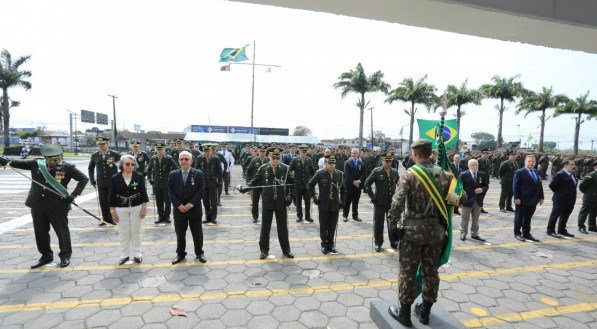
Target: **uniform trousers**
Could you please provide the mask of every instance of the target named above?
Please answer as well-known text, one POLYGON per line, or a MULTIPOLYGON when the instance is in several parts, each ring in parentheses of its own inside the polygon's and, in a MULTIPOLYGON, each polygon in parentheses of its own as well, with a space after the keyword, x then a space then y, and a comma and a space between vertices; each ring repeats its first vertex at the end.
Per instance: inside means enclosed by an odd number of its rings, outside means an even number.
POLYGON ((141 244, 141 224, 140 213, 142 206, 129 207, 116 207, 115 209, 119 219, 118 227, 120 242, 120 258, 123 259, 129 257, 142 257, 141 244))
POLYGON ((169 219, 171 212, 171 207, 168 188, 167 186, 163 187, 157 187, 156 188, 154 184, 153 191, 155 200, 157 208, 158 214, 158 219, 161 220, 169 219))
POLYGON ((596 218, 597 216, 597 204, 594 200, 588 201, 583 201, 578 217, 578 224, 579 228, 586 228, 585 224, 588 216, 588 228, 597 228, 596 218))
POLYGON ((108 222, 112 221, 112 217, 110 213, 110 208, 108 203, 109 201, 110 186, 102 187, 98 186, 97 189, 102 216, 103 219, 108 222))
POLYGON ((358 218, 358 206, 360 198, 361 193, 361 189, 356 187, 351 184, 346 185, 346 189, 345 200, 343 210, 343 217, 348 217, 349 211, 351 207, 352 202, 352 218, 358 218))
MULTIPOLYGON (((374 205, 374 241, 376 246, 382 246, 384 241, 383 232, 384 234, 384 226, 386 221, 386 217, 390 207, 389 205, 374 205)), ((397 243, 392 236, 389 236, 389 240, 392 247, 397 243)))
POLYGON ((331 248, 335 246, 335 237, 336 229, 338 221, 339 214, 339 210, 331 211, 333 210, 323 210, 320 206, 319 211, 320 237, 321 241, 321 246, 325 248, 331 248))
POLYGON ((261 188, 256 188, 252 190, 251 198, 252 206, 251 210, 253 219, 257 219, 259 216, 259 202, 262 190, 261 188))
POLYGON ((512 209, 513 187, 512 182, 501 183, 501 189, 499 203, 499 207, 502 208, 508 209, 512 209))
POLYGON ((295 187, 295 202, 297 214, 297 217, 303 218, 303 212, 302 201, 304 200, 305 205, 305 209, 304 213, 306 218, 311 218, 310 211, 311 205, 311 201, 310 193, 308 189, 304 187, 295 187))
POLYGON ((278 239, 283 253, 290 252, 289 240, 289 236, 287 224, 287 209, 285 207, 277 209, 262 209, 262 223, 259 244, 261 252, 268 253, 270 248, 269 241, 270 243, 270 233, 274 214, 275 214, 276 220, 278 239))
POLYGON ((217 219, 218 204, 217 200, 217 186, 206 186, 205 189, 203 199, 203 203, 205 210, 206 220, 210 221, 217 219))
MULTIPOLYGON (((68 212, 68 208, 65 204, 61 209, 50 209, 42 207, 38 208, 31 208, 32 219, 33 223, 36 243, 38 251, 42 254, 40 261, 53 261, 53 252, 50 246, 50 238, 49 231, 51 225, 58 238, 60 251, 58 256, 62 259, 71 257, 72 253, 72 248, 67 216, 68 212)), ((56 201, 59 202, 64 203, 64 201, 56 201)))

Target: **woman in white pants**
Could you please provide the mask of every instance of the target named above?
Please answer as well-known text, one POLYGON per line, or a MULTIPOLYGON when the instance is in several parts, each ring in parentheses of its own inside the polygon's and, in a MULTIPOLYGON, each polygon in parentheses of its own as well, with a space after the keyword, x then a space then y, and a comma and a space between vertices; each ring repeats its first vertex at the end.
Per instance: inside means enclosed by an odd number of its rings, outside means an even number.
POLYGON ((128 261, 132 255, 135 263, 141 263, 143 259, 141 249, 141 221, 146 215, 148 197, 146 189, 144 176, 135 170, 139 167, 134 156, 126 154, 122 156, 118 164, 121 171, 111 178, 111 188, 109 200, 110 212, 114 220, 118 225, 121 249, 121 253, 119 263, 121 265, 128 261))

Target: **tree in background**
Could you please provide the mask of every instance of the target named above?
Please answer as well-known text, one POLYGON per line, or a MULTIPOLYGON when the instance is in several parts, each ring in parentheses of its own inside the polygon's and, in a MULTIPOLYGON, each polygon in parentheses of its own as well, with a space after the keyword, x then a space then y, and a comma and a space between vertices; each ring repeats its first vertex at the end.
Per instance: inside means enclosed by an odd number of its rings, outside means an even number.
MULTIPOLYGON (((448 85, 446 89, 440 99, 446 103, 444 108, 456 107, 457 127, 460 133, 461 118, 466 113, 461 109, 463 105, 471 104, 480 105, 483 98, 483 94, 479 90, 475 89, 468 89, 467 84, 468 80, 465 80, 459 88, 455 85, 448 85)), ((459 142, 457 142, 454 151, 458 153, 459 147, 459 142)))
MULTIPOLYGON (((377 129, 374 133, 373 139, 374 145, 379 146, 383 151, 387 137, 382 131, 378 130, 377 129)), ((367 138, 367 140, 372 140, 372 137, 370 132, 369 135, 367 138)))
POLYGON ((347 72, 342 73, 339 77, 338 82, 334 83, 333 87, 341 90, 341 97, 343 98, 350 93, 356 93, 360 95, 360 97, 356 105, 359 109, 359 116, 360 120, 359 125, 359 148, 363 147, 363 131, 364 109, 369 103, 365 101, 365 94, 375 92, 380 92, 389 93, 390 85, 383 81, 384 74, 380 71, 375 72, 369 76, 366 75, 361 63, 358 63, 356 68, 347 72))
POLYGON ((471 134, 471 139, 472 137, 474 141, 477 146, 478 149, 483 150, 483 149, 496 150, 496 146, 497 144, 495 138, 495 136, 489 133, 485 132, 476 132, 471 134))
POLYGON ((579 148, 579 136, 581 124, 584 123, 583 115, 586 115, 584 119, 589 120, 597 117, 597 100, 589 100, 589 90, 586 93, 575 99, 571 99, 567 98, 563 104, 564 105, 559 106, 554 113, 554 117, 565 114, 576 116, 575 121, 574 146, 574 154, 577 155, 579 148))
POLYGON ((296 126, 293 132, 293 136, 311 136, 312 134, 312 130, 309 128, 305 126, 296 126))
POLYGON ((13 61, 10 53, 5 48, 0 54, 0 89, 2 89, 2 101, 0 104, 0 111, 2 114, 2 118, 4 134, 4 147, 10 147, 10 136, 9 132, 10 124, 10 109, 19 105, 18 102, 13 101, 9 104, 8 88, 19 87, 29 90, 31 89, 31 82, 24 80, 32 76, 30 71, 19 70, 20 66, 29 60, 31 56, 22 56, 13 61))

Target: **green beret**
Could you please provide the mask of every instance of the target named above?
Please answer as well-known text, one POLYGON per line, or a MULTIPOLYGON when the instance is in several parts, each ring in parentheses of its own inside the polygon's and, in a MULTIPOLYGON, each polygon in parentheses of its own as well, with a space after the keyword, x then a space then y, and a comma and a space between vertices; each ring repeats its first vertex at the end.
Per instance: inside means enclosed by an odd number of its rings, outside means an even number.
POLYGON ((42 156, 47 157, 51 157, 60 155, 64 152, 61 146, 49 144, 45 144, 40 148, 40 152, 42 156))
POLYGON ((426 148, 431 149, 432 147, 432 142, 426 139, 419 139, 415 141, 414 141, 411 146, 411 149, 424 149, 426 148))

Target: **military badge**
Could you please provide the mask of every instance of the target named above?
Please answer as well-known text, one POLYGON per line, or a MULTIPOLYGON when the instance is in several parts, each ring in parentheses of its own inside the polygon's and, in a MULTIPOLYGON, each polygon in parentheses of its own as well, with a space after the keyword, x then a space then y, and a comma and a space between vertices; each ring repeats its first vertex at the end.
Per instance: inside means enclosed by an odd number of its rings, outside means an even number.
POLYGON ((143 162, 144 160, 145 159, 141 156, 140 155, 137 159, 138 162, 143 162))
POLYGON ((131 182, 129 186, 134 190, 135 190, 137 189, 138 183, 136 182, 131 182))
POLYGON ((56 170, 55 179, 58 181, 62 181, 60 180, 64 179, 65 173, 62 171, 58 170, 57 172, 56 170))

